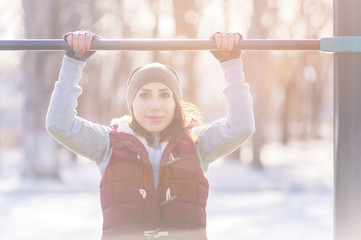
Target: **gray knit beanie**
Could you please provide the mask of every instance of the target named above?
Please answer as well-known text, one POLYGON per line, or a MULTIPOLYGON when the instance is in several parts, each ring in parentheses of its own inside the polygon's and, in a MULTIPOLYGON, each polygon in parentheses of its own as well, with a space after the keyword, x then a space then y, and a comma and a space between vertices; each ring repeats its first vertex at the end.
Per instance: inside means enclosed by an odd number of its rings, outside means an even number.
POLYGON ((160 63, 156 62, 144 65, 137 68, 132 72, 128 80, 127 85, 128 85, 127 90, 126 96, 128 109, 131 113, 131 106, 134 98, 138 90, 143 86, 148 83, 153 82, 159 82, 169 87, 173 92, 178 101, 181 102, 182 96, 179 77, 174 68, 160 63))

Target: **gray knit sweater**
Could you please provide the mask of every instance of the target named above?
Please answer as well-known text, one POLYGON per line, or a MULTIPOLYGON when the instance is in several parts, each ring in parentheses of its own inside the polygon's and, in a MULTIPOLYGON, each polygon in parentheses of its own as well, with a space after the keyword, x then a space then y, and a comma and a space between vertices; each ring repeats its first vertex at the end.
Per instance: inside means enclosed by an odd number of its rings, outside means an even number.
MULTIPOLYGON (((83 91, 78 83, 81 77, 82 71, 86 63, 66 56, 64 56, 62 67, 51 98, 46 121, 46 127, 48 132, 60 143, 75 153, 86 157, 96 162, 102 175, 103 175, 109 162, 112 150, 109 135, 110 127, 88 121, 78 116, 76 110, 77 104, 77 99, 83 91)), ((210 163, 236 149, 252 135, 254 131, 254 119, 252 107, 252 99, 249 91, 249 87, 245 80, 241 59, 234 59, 220 64, 224 72, 226 82, 226 86, 223 92, 227 100, 226 108, 227 112, 226 117, 204 126, 193 128, 192 131, 198 136, 198 140, 195 145, 199 158, 201 167, 205 172, 210 163)), ((113 122, 119 125, 118 131, 126 132, 134 134, 145 146, 148 152, 155 176, 155 186, 157 186, 159 177, 158 172, 160 159, 167 142, 157 143, 153 146, 148 146, 144 138, 135 134, 128 124, 130 117, 125 116, 118 119, 114 119, 113 122)))

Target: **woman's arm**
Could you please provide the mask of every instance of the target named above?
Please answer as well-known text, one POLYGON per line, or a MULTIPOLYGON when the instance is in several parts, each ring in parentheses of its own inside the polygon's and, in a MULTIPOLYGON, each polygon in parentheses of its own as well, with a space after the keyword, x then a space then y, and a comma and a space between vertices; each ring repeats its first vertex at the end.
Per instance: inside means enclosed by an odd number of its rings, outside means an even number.
POLYGON ((227 109, 226 117, 216 121, 208 125, 196 128, 193 130, 198 136, 198 147, 199 153, 204 164, 206 165, 213 161, 230 153, 236 149, 254 133, 255 129, 254 118, 252 106, 252 98, 249 92, 249 87, 245 80, 245 79, 242 67, 242 59, 234 59, 221 64, 224 72, 227 83, 227 85, 223 92, 225 95, 227 100, 226 111, 227 109))
POLYGON ((57 141, 72 151, 78 154, 86 157, 99 163, 108 155, 110 150, 109 129, 108 127, 88 121, 77 116, 76 108, 78 103, 77 99, 83 90, 78 83, 81 77, 82 71, 86 63, 67 56, 64 56, 62 67, 60 71, 59 78, 55 85, 55 88, 52 94, 46 120, 46 129, 57 141))
POLYGON ((209 163, 230 153, 236 149, 254 133, 255 127, 252 103, 252 98, 249 91, 249 86, 246 82, 241 59, 235 53, 235 58, 224 61, 220 61, 224 74, 227 85, 223 92, 225 95, 227 100, 226 111, 226 117, 205 126, 194 128, 193 130, 198 136, 198 142, 197 144, 200 157, 204 168, 207 168, 209 163))

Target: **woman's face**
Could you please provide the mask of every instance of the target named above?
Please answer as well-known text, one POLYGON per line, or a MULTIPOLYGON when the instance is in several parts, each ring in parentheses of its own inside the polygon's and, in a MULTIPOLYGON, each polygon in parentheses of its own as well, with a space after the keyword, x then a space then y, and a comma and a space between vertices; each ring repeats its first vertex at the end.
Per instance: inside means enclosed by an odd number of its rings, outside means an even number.
POLYGON ((172 121, 174 117, 175 109, 176 104, 174 99, 172 90, 164 84, 157 82, 152 82, 146 84, 140 88, 136 94, 132 103, 132 107, 134 116, 136 120, 143 128, 149 132, 154 133, 159 133, 163 131, 172 121))

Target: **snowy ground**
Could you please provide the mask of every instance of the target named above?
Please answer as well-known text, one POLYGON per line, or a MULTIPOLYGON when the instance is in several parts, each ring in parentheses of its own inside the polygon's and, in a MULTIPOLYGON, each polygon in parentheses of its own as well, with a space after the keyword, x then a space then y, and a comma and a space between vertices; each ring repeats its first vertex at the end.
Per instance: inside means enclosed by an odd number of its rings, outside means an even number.
MULTIPOLYGON (((293 143, 287 146, 283 146, 276 143, 267 145, 261 154, 267 167, 261 172, 252 170, 247 161, 247 149, 242 152, 243 159, 246 159, 243 163, 221 160, 213 164, 207 174, 211 187, 210 195, 207 209, 208 213, 208 236, 210 240, 214 239, 279 240, 283 239, 296 240, 306 239, 319 240, 327 240, 332 239, 333 227, 333 168, 332 164, 333 158, 332 141, 314 141, 303 143, 293 143)), ((61 175, 62 181, 38 180, 23 179, 19 178, 20 152, 2 148, 0 156, 0 239, 13 240, 47 240, 56 239, 96 240, 100 239, 102 219, 98 191, 98 184, 100 177, 97 169, 93 163, 84 159, 74 162, 67 161, 62 164, 61 175)))

